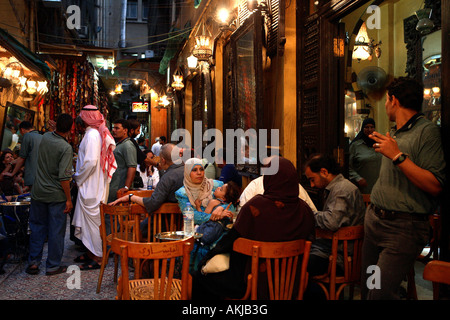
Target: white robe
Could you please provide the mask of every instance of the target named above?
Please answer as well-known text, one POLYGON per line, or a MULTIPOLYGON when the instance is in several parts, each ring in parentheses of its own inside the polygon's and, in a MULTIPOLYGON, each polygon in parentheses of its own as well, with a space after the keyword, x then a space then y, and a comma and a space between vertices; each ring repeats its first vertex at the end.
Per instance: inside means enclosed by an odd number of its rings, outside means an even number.
POLYGON ((102 242, 99 229, 101 223, 100 212, 100 202, 106 203, 108 195, 108 184, 106 175, 102 171, 100 161, 101 147, 102 143, 100 133, 94 128, 88 127, 79 147, 78 158, 74 178, 78 187, 78 194, 72 223, 75 227, 75 236, 81 240, 88 250, 96 256, 103 257, 102 242))

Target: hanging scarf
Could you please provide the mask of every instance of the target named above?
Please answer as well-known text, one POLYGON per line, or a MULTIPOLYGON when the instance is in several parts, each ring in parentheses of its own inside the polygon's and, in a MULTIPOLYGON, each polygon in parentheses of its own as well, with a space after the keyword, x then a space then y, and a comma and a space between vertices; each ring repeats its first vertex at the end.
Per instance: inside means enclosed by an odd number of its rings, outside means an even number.
POLYGON ((102 140, 101 155, 101 160, 100 162, 103 172, 106 172, 107 176, 108 182, 110 182, 113 174, 117 168, 117 164, 113 152, 116 145, 114 139, 105 124, 105 121, 103 116, 95 106, 91 105, 87 105, 80 111, 80 116, 85 123, 89 126, 99 131, 102 140))
POLYGON ((190 175, 191 172, 195 166, 199 166, 203 167, 201 159, 195 158, 190 158, 185 162, 184 171, 184 182, 183 182, 185 189, 187 195, 192 206, 194 207, 195 202, 197 199, 201 201, 209 197, 212 197, 213 184, 213 180, 208 178, 204 177, 203 181, 199 184, 196 184, 192 182, 190 175))

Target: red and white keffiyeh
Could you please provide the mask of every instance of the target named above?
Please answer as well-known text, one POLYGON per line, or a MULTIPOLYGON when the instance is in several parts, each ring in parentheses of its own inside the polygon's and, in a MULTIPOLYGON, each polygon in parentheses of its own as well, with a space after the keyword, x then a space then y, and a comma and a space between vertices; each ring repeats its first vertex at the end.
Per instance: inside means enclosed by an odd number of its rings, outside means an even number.
POLYGON ((89 126, 98 130, 100 134, 102 140, 101 157, 101 162, 100 162, 103 172, 106 172, 108 182, 110 182, 113 174, 117 168, 117 163, 114 156, 113 152, 116 146, 114 139, 105 124, 105 120, 103 116, 98 109, 98 108, 92 105, 87 105, 81 109, 80 116, 85 123, 89 126))

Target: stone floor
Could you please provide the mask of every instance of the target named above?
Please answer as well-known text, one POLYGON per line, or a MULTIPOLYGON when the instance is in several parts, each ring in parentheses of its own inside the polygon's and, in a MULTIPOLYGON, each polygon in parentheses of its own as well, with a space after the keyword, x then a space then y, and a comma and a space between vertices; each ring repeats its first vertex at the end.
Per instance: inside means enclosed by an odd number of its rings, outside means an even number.
MULTIPOLYGON (((110 258, 103 278, 101 292, 97 294, 96 289, 99 272, 101 270, 79 271, 80 276, 79 287, 76 286, 77 283, 74 278, 78 272, 74 271, 53 276, 45 276, 45 269, 46 245, 44 251, 44 256, 39 275, 30 275, 25 272, 27 264, 23 261, 19 263, 7 263, 4 268, 6 272, 4 275, 0 275, 0 300, 114 300, 116 295, 115 285, 113 281, 113 275, 114 267, 112 258, 110 258)), ((432 286, 430 282, 424 280, 422 276, 424 265, 419 262, 416 265, 416 274, 415 279, 418 297, 419 300, 432 300, 432 286)), ((66 236, 66 246, 63 260, 63 264, 76 269, 77 264, 73 262, 74 258, 81 254, 78 247, 69 239, 69 224, 66 236)), ((355 300, 360 299, 359 292, 356 288, 355 295, 355 300)))
POLYGON ((74 263, 73 259, 83 253, 79 251, 80 247, 74 244, 69 238, 69 225, 68 225, 65 244, 66 244, 62 265, 70 266, 68 273, 64 273, 52 276, 45 276, 45 262, 47 251, 47 245, 44 246, 44 251, 39 274, 35 275, 30 275, 25 272, 27 265, 26 261, 22 261, 18 263, 7 263, 4 268, 6 272, 4 275, 0 275, 0 300, 114 300, 116 295, 115 285, 113 279, 114 263, 111 257, 105 271, 100 294, 96 293, 97 282, 100 270, 80 271, 78 267, 80 264, 74 263), (74 279, 78 273, 80 275, 79 282, 74 279))

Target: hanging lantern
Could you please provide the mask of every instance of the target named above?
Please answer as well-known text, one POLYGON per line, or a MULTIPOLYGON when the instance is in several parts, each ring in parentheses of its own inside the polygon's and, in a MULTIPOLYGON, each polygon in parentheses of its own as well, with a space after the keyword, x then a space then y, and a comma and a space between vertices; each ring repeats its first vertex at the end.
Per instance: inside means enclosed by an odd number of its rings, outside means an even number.
POLYGON ((381 55, 381 51, 380 44, 381 46, 381 41, 377 44, 375 44, 373 39, 371 40, 368 35, 365 21, 361 26, 361 27, 356 37, 354 49, 352 56, 352 58, 359 61, 363 60, 367 60, 371 61, 374 53, 378 59, 381 55))
POLYGON ((191 69, 195 69, 197 68, 197 64, 198 60, 194 55, 192 55, 187 58, 188 67, 191 69))
POLYGON ((176 90, 180 90, 184 88, 183 80, 183 76, 178 68, 174 74, 173 75, 174 82, 170 85, 176 90))
POLYGON ((200 61, 207 61, 212 55, 212 44, 211 37, 205 33, 205 27, 203 23, 202 25, 202 34, 195 37, 195 46, 193 50, 193 55, 200 61))
POLYGON ((40 95, 43 95, 48 92, 47 83, 47 81, 38 81, 38 83, 37 90, 40 95))
POLYGON ((122 83, 120 82, 117 84, 116 84, 114 92, 117 94, 121 94, 123 92, 122 83))
POLYGON ((415 13, 419 21, 418 22, 416 26, 416 30, 420 32, 422 35, 426 35, 432 31, 434 27, 434 23, 431 19, 432 9, 428 8, 424 8, 417 11, 415 13))

